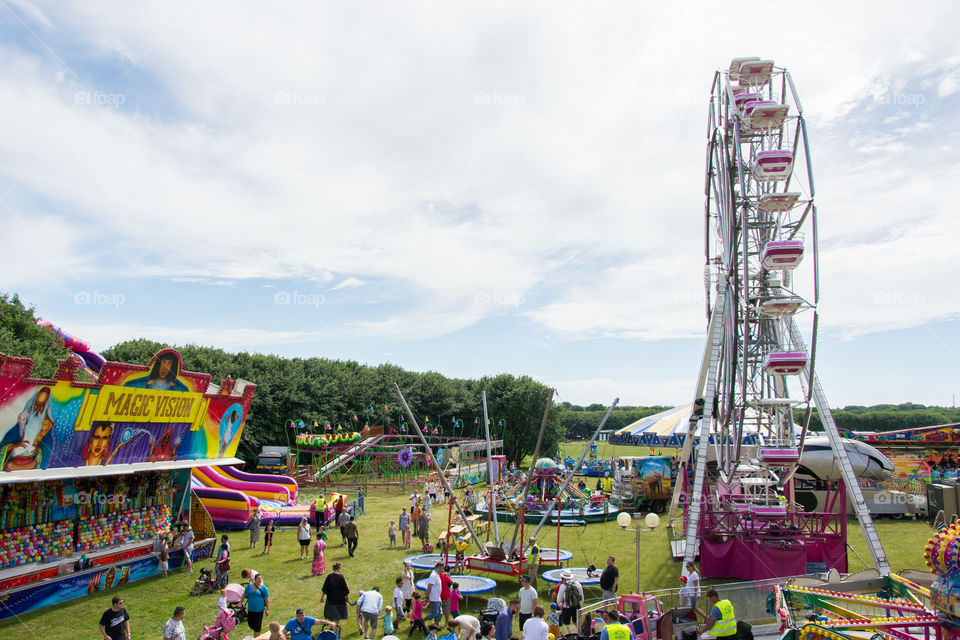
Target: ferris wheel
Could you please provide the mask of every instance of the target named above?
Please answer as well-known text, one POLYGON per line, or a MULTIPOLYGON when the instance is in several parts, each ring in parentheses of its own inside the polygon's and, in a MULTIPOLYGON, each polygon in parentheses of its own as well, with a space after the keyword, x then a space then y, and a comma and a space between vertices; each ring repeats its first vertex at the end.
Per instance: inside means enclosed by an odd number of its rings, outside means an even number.
MULTIPOLYGON (((813 405, 817 407, 840 465, 878 569, 887 563, 815 373, 819 291, 818 223, 809 143, 800 100, 790 74, 771 60, 736 57, 726 70, 715 73, 709 102, 705 186, 705 277, 708 332, 689 429, 680 461, 688 464, 697 425, 701 429, 685 533, 685 560, 693 560, 704 537, 703 511, 710 511, 711 486, 722 486, 722 495, 735 497, 719 507, 779 518, 782 510, 785 523, 790 517, 785 488, 797 468, 813 405)), ((714 518, 713 522, 739 522, 723 532, 722 537, 746 536, 763 525, 735 512, 731 518, 714 518)), ((673 517, 680 493, 679 483, 669 513, 673 517)))
MULTIPOLYGON (((715 377, 716 391, 714 454, 720 476, 730 481, 737 472, 745 442, 757 445, 763 474, 770 479, 789 473, 799 460, 800 434, 796 434, 794 413, 810 406, 817 323, 817 271, 816 210, 809 151, 801 108, 789 74, 769 60, 737 58, 726 73, 716 73, 710 102, 707 150, 705 228, 707 306, 711 315, 714 308, 722 309, 722 337, 715 377), (800 339, 796 317, 801 314, 812 315, 809 332, 800 339), (805 391, 792 389, 801 375, 806 378, 805 391)), ((767 497, 777 499, 765 484, 767 497)))

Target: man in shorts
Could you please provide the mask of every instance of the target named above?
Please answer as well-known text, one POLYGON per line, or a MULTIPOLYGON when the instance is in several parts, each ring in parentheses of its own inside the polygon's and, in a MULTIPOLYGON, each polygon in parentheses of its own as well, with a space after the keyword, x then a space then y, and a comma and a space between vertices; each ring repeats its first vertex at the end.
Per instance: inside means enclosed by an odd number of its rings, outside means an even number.
POLYGON ((383 602, 383 598, 379 591, 378 587, 374 587, 373 589, 363 592, 356 604, 362 622, 362 626, 361 630, 365 639, 369 640, 376 635, 378 621, 381 613, 383 602))

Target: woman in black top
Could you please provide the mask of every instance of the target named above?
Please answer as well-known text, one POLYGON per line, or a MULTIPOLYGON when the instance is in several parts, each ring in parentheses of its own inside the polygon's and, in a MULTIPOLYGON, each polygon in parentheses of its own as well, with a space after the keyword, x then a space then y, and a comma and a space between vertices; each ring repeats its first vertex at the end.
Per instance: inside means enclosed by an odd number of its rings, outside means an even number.
POLYGON ((339 624, 340 620, 349 619, 347 606, 349 589, 345 579, 340 572, 342 564, 338 562, 332 565, 332 573, 328 574, 322 587, 321 603, 325 603, 324 608, 324 618, 335 622, 339 624))

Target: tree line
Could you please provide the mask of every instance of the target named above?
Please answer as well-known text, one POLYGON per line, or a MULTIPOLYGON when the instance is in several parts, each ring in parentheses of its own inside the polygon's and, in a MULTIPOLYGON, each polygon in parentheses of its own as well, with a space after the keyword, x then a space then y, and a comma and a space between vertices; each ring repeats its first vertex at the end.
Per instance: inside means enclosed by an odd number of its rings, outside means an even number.
MULTIPOLYGON (((139 339, 116 344, 101 353, 108 360, 145 365, 158 350, 172 346, 182 353, 186 369, 210 374, 215 383, 228 376, 249 380, 258 385, 238 456, 252 462, 263 445, 283 445, 292 434, 286 424, 302 420, 311 431, 314 421, 322 431, 327 422, 358 431, 365 423, 398 426, 404 418, 392 384, 398 384, 419 421, 429 418, 431 431, 435 426, 445 435, 483 438, 480 393, 487 390, 491 438, 503 440, 506 457, 516 463, 532 453, 550 388, 528 376, 505 373, 476 379, 449 378, 437 372, 411 372, 391 363, 369 366, 355 362, 320 358, 291 358, 190 345, 180 346, 139 339)), ((50 331, 36 325, 35 309, 24 306, 16 295, 0 294, 0 353, 31 358, 35 361, 34 376, 49 377, 55 373, 58 361, 71 355, 50 331)), ((879 431, 960 422, 960 410, 907 403, 898 405, 850 406, 832 411, 839 427, 857 431, 879 431)), ((563 440, 589 438, 608 409, 605 405, 554 404, 544 434, 541 455, 555 455, 563 440)), ((625 406, 616 408, 604 428, 618 429, 670 407, 664 406, 625 406)), ((821 430, 819 417, 815 411, 810 421, 815 430, 821 430)), ((806 416, 798 413, 797 422, 802 423, 806 416)))

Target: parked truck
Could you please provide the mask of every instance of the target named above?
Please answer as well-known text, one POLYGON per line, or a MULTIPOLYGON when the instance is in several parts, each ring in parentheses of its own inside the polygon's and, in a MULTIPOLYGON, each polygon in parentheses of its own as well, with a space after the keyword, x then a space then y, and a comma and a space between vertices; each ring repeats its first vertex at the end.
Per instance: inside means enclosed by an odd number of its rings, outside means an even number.
POLYGON ((266 473, 282 475, 287 475, 290 470, 289 460, 290 452, 289 447, 283 446, 268 446, 264 445, 258 457, 256 466, 256 470, 266 473))
POLYGON ((632 507, 634 511, 664 512, 669 504, 676 479, 676 469, 670 456, 645 456, 643 457, 623 457, 616 460, 614 466, 612 497, 619 499, 624 508, 632 507))

